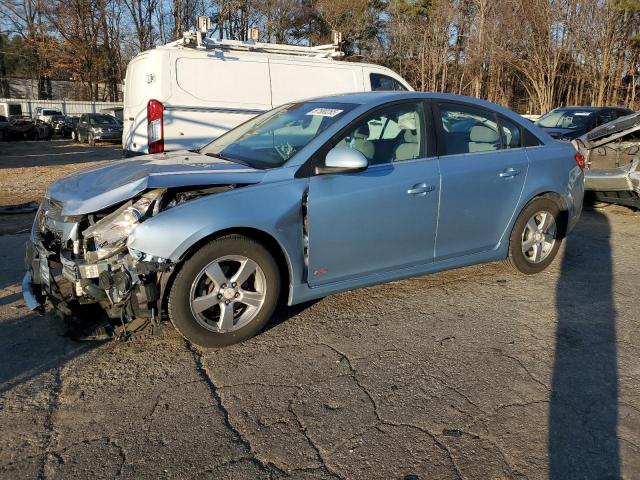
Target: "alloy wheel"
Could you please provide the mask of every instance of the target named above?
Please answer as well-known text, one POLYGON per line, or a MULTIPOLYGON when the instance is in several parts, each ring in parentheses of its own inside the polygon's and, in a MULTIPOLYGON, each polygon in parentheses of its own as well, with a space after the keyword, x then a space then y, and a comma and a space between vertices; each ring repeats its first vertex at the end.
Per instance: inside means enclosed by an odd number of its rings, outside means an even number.
POLYGON ((265 301, 267 284, 265 274, 256 262, 242 255, 227 255, 211 262, 202 269, 192 283, 190 291, 190 306, 193 316, 201 326, 215 333, 225 333, 237 330, 248 324, 255 318, 265 301))
POLYGON ((549 255, 553 249, 556 239, 557 228, 554 216, 547 211, 539 211, 532 215, 526 224, 522 236, 522 241, 521 246, 523 255, 528 262, 535 264, 543 262, 549 255))

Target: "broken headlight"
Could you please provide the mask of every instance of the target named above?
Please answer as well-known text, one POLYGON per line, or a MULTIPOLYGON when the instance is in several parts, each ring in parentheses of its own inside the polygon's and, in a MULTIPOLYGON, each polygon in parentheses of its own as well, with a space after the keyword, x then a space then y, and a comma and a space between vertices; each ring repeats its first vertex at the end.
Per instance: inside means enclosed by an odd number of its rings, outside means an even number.
POLYGON ((86 241, 93 240, 95 251, 87 252, 87 260, 94 261, 106 258, 124 250, 126 246, 126 240, 136 226, 147 218, 156 214, 159 209, 159 202, 164 190, 158 189, 146 193, 134 202, 130 200, 118 209, 84 230, 83 235, 86 241))

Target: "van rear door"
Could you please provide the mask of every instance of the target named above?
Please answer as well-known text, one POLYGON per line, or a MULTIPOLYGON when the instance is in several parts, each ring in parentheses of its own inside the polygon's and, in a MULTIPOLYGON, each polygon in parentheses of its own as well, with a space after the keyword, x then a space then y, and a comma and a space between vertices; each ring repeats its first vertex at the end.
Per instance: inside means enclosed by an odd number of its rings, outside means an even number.
POLYGON ((271 58, 270 64, 272 95, 272 103, 274 107, 288 102, 302 100, 325 95, 359 92, 364 90, 363 82, 362 67, 357 65, 341 64, 331 61, 314 61, 281 60, 271 58))
POLYGON ((152 73, 147 71, 147 58, 150 54, 146 52, 132 59, 127 68, 124 92, 123 125, 123 149, 130 152, 147 153, 147 133, 146 104, 150 96, 147 91, 148 83, 151 78, 152 73))

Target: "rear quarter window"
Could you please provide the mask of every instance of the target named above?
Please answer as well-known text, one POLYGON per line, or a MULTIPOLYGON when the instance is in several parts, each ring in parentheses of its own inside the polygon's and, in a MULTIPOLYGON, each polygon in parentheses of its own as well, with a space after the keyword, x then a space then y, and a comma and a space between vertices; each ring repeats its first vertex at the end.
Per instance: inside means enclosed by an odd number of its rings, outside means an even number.
POLYGON ((523 146, 526 147, 533 147, 543 145, 543 143, 531 132, 527 129, 523 127, 523 146))

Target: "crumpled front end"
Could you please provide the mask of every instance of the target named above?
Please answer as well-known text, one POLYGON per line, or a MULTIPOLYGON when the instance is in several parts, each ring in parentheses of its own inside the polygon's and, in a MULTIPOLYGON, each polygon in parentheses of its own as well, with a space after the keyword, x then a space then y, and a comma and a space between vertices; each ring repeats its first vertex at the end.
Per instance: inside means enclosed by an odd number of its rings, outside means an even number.
POLYGON ((45 301, 49 300, 59 312, 75 322, 82 318, 85 323, 96 322, 104 324, 110 332, 117 332, 119 327, 126 331, 126 324, 132 319, 155 319, 158 314, 159 298, 159 276, 173 268, 171 263, 162 259, 146 258, 142 261, 126 249, 126 240, 130 232, 145 218, 157 213, 164 190, 158 189, 146 193, 137 199, 126 202, 113 211, 73 217, 62 217, 62 205, 52 199, 45 199, 36 216, 30 238, 27 243, 25 260, 27 271, 23 283, 23 296, 30 309, 42 309, 45 301))

